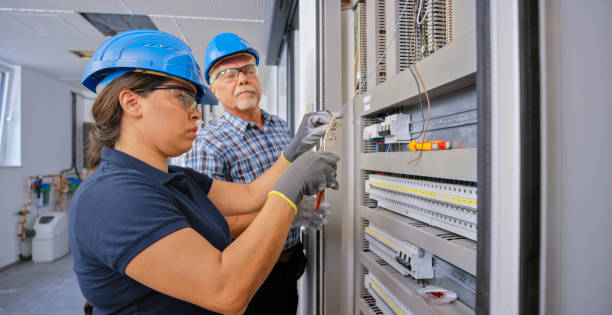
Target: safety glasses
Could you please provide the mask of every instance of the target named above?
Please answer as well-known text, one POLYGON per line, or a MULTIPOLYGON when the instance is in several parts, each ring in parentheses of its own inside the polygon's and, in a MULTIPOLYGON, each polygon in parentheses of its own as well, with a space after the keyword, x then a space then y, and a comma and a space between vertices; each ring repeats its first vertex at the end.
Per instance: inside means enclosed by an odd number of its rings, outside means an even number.
POLYGON ((190 89, 182 86, 170 85, 161 85, 152 88, 142 89, 135 89, 134 92, 138 93, 156 90, 168 90, 172 95, 176 99, 180 102, 186 112, 191 113, 197 108, 201 113, 202 111, 201 105, 196 101, 196 94, 190 89))
POLYGON ((258 69, 256 65, 252 64, 249 64, 239 68, 231 68, 225 69, 221 71, 217 74, 213 80, 213 84, 218 80, 227 83, 231 83, 235 82, 240 72, 244 73, 248 78, 254 78, 258 76, 258 69))

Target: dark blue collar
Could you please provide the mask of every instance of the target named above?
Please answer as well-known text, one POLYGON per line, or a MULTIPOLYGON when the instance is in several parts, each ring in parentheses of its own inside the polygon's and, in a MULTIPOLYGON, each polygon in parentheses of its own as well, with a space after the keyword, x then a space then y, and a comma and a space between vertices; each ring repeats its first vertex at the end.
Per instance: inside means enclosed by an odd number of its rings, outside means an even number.
POLYGON ((127 168, 135 170, 155 180, 162 184, 165 184, 171 181, 175 178, 184 176, 182 172, 174 170, 176 169, 169 168, 169 173, 164 172, 132 156, 120 151, 107 147, 103 147, 101 154, 101 159, 115 163, 127 168))

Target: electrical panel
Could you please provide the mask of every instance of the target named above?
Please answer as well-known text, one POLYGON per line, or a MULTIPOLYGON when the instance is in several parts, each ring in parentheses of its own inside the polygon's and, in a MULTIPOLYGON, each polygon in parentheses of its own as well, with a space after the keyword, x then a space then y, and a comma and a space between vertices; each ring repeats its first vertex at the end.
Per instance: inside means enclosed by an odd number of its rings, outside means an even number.
POLYGON ((376 0, 357 3, 355 9, 355 28, 356 50, 354 87, 356 95, 354 106, 356 147, 355 180, 357 248, 355 256, 355 314, 475 314, 477 234, 478 202, 476 163, 477 132, 475 11, 475 1, 460 2, 448 0, 376 0), (426 286, 439 287, 457 293, 457 299, 443 306, 431 305, 416 292, 426 286))

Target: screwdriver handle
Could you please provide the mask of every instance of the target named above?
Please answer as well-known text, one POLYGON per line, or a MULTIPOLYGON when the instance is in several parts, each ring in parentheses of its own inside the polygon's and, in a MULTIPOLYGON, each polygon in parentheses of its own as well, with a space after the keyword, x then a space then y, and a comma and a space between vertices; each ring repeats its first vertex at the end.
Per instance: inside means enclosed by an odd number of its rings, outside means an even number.
POLYGON ((317 196, 315 201, 314 210, 318 210, 320 207, 320 205, 324 196, 325 190, 321 190, 317 195, 317 196))

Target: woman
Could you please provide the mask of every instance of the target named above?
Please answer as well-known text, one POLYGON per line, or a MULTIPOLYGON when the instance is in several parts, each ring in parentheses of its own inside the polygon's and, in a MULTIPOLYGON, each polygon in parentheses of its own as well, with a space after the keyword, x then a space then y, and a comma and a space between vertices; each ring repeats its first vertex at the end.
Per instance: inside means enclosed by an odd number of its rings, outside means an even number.
POLYGON ((200 70, 189 48, 177 38, 164 32, 151 30, 135 30, 114 35, 98 47, 84 73, 83 84, 98 94, 92 109, 95 124, 90 152, 90 167, 95 170, 81 185, 72 200, 70 211, 70 239, 75 271, 82 293, 94 307, 94 314, 190 314, 241 313, 276 262, 299 202, 304 194, 313 194, 324 187, 337 188, 335 169, 338 158, 334 154, 308 152, 328 121, 325 116, 313 115, 305 118, 296 137, 273 167, 251 184, 243 185, 213 180, 192 170, 167 165, 167 158, 179 155, 189 150, 196 135, 196 123, 202 116, 195 103, 214 104, 217 100, 202 83, 200 70), (260 210, 256 219, 240 237, 230 244, 228 228, 223 216, 242 214, 260 210))

